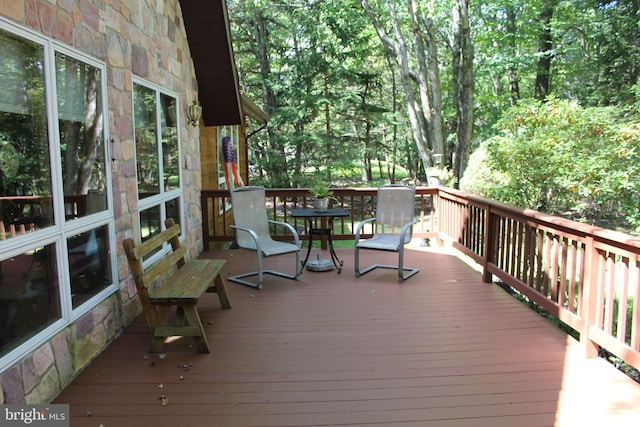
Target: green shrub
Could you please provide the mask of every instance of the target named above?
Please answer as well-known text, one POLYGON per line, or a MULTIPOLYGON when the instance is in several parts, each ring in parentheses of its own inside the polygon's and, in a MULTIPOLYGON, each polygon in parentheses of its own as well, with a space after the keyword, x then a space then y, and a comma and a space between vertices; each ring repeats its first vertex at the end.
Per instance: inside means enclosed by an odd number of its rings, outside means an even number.
POLYGON ((614 107, 599 107, 583 108, 573 102, 551 99, 544 103, 531 101, 522 103, 508 111, 498 124, 499 135, 483 142, 479 150, 473 155, 461 184, 462 190, 522 207, 571 217, 578 220, 608 226, 613 225, 640 230, 640 217, 637 200, 640 196, 640 116, 637 112, 614 107))

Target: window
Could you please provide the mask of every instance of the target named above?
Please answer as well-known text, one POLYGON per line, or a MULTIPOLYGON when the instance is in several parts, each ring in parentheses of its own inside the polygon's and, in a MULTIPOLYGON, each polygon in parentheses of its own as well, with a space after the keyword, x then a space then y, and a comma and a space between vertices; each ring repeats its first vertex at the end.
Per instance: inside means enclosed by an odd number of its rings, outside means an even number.
POLYGON ((0 52, 0 73, 3 77, 0 86, 0 168, 0 240, 11 239, 37 230, 41 230, 54 224, 54 212, 52 202, 53 191, 49 157, 49 147, 48 122, 46 104, 45 63, 45 52, 43 46, 9 33, 0 32, 0 45, 4 47, 0 52))
POLYGON ((107 206, 105 159, 101 84, 101 70, 62 53, 55 54, 58 121, 60 139, 60 148, 66 220, 75 219, 106 210, 107 206))
POLYGON ((65 223, 65 235, 72 303, 74 310, 113 283, 109 259, 109 232, 104 220, 93 222, 88 229, 72 222, 88 216, 100 214, 109 218, 107 195, 107 179, 104 128, 104 101, 102 81, 103 70, 73 57, 67 53, 55 52, 56 93, 60 158, 64 214, 60 221, 65 223))
POLYGON ((51 325, 62 317, 60 285, 58 281, 57 258, 57 247, 55 243, 49 243, 43 246, 38 246, 0 261, 0 355, 5 355, 27 341, 36 334, 51 325))
POLYGON ((103 64, 45 38, 0 21, 0 176, 0 369, 37 344, 35 340, 43 341, 117 289, 113 275, 115 259, 113 225, 113 215, 110 205, 110 178, 104 121, 106 106, 103 64))
POLYGON ((104 226, 77 234, 67 238, 67 254, 69 269, 72 302, 74 309, 94 296, 111 283, 111 265, 108 258, 109 245, 108 227, 104 226))
POLYGON ((171 218, 180 225, 182 216, 181 209, 180 155, 177 116, 177 97, 150 84, 136 81, 133 86, 134 130, 136 149, 136 159, 141 240, 145 240, 161 231, 165 218, 171 218))

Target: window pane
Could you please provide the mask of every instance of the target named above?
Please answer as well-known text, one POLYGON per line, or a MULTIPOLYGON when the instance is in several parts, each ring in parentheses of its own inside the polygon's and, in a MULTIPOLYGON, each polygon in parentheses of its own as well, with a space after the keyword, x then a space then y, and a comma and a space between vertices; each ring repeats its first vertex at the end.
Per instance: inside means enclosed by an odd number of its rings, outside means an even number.
POLYGON ((178 130, 176 120, 176 99, 164 94, 160 94, 161 104, 161 123, 162 141, 164 190, 167 191, 180 187, 179 165, 178 136, 178 130))
POLYGON ((0 261, 0 352, 5 353, 19 345, 61 317, 58 276, 56 265, 56 254, 55 245, 51 244, 25 253, 21 255, 0 261))
POLYGON ((153 236, 161 232, 161 215, 160 206, 155 206, 140 212, 141 241, 144 241, 153 236))
POLYGON ((0 31, 0 74, 2 81, 0 88, 0 240, 2 240, 52 225, 54 221, 51 196, 52 188, 50 174, 49 145, 46 114, 43 46, 0 31))
POLYGON ((89 299, 112 283, 110 263, 108 232, 108 226, 103 227, 79 234, 67 239, 67 245, 73 309, 89 299))
POLYGON ((104 145, 103 119, 100 70, 61 53, 56 53, 56 66, 57 98, 65 205, 66 219, 73 219, 107 209, 106 198, 105 154, 104 145))
POLYGON ((159 167, 156 125, 156 91, 137 84, 133 84, 133 90, 136 152, 138 185, 138 191, 140 199, 159 194, 160 190, 159 167))
POLYGON ((165 205, 166 214, 166 218, 172 218, 176 224, 181 224, 181 219, 180 214, 179 203, 180 199, 178 198, 167 201, 165 205))

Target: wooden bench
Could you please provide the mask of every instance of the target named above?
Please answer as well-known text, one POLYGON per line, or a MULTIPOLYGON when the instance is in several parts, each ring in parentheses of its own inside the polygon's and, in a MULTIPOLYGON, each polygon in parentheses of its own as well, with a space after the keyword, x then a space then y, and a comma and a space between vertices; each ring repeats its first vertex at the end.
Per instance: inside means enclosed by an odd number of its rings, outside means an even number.
POLYGON ((130 239, 124 239, 123 244, 147 322, 152 333, 151 353, 161 353, 165 338, 172 336, 190 336, 194 339, 198 353, 209 353, 209 346, 196 305, 200 297, 206 292, 217 292, 222 308, 231 308, 224 280, 221 273, 225 260, 186 259, 186 249, 179 242, 180 226, 171 219, 165 220, 166 230, 137 245, 130 239), (142 261, 149 255, 162 248, 167 241, 171 244, 171 251, 145 268, 142 261))

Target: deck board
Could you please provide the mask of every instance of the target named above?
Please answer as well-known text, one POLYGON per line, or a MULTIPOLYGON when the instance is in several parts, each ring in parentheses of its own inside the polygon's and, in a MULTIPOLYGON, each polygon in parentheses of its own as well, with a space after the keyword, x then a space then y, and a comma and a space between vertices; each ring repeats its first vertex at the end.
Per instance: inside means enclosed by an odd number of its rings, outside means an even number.
MULTIPOLYGON (((196 354, 191 339, 178 338, 164 345, 164 358, 147 353, 151 338, 142 317, 135 320, 55 401, 71 404, 72 426, 245 426, 534 426, 610 425, 632 425, 640 420, 640 386, 602 360, 584 360, 575 341, 496 286, 482 283, 480 274, 452 254, 434 248, 407 250, 406 265, 419 265, 422 271, 404 283, 398 283, 394 270, 377 270, 357 279, 353 273, 352 250, 338 250, 345 264, 342 273, 305 271, 298 282, 266 276, 263 291, 228 282, 233 309, 221 310, 216 295, 206 295, 198 305, 210 344, 211 354, 196 354), (161 406, 160 395, 168 397, 169 405, 161 406)), ((211 251, 203 256, 227 259, 224 275, 238 274, 254 262, 250 251, 211 251)), ((290 269, 291 259, 280 257, 267 261, 272 267, 290 269)), ((362 255, 363 262, 393 255, 370 252, 362 255)))

